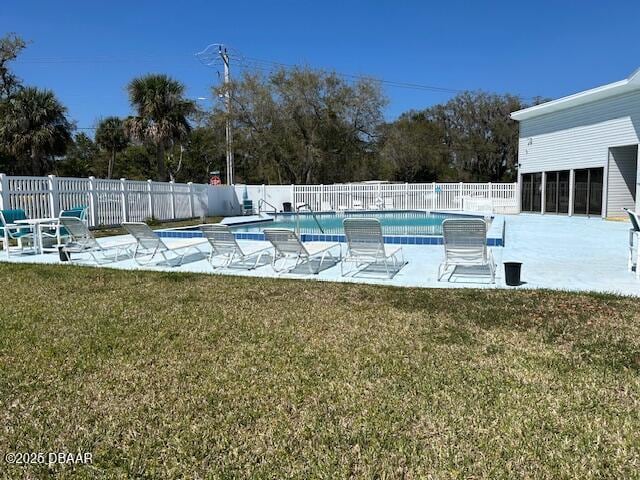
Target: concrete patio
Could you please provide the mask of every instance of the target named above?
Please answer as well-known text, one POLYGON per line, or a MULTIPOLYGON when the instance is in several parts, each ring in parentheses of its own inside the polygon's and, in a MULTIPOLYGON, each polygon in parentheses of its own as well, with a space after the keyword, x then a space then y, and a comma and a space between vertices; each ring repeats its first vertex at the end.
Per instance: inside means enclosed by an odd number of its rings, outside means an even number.
MULTIPOLYGON (((277 275, 268 264, 251 271, 235 269, 217 270, 217 274, 269 277, 299 278, 326 281, 352 282, 414 287, 443 288, 540 288, 573 291, 589 291, 638 296, 640 292, 640 283, 632 272, 627 271, 628 222, 605 221, 599 218, 529 215, 505 216, 506 226, 505 247, 492 248, 498 266, 496 284, 490 285, 487 277, 455 275, 450 281, 437 281, 438 267, 443 258, 443 246, 406 245, 402 247, 408 263, 393 279, 387 279, 382 276, 364 273, 355 277, 351 276, 342 277, 338 264, 315 275, 306 273, 277 275), (523 262, 522 273, 523 284, 519 287, 505 287, 503 264, 506 260, 523 262)), ((111 268, 182 272, 213 273, 211 265, 201 256, 191 256, 186 259, 186 263, 177 267, 158 266, 140 267, 131 259, 105 265, 111 268)), ((11 256, 10 261, 24 263, 59 263, 57 254, 11 256)), ((188 245, 195 242, 191 239, 164 239, 169 246, 188 245)), ((126 236, 99 239, 103 245, 127 241, 126 236)), ((264 243, 243 240, 239 242, 242 246, 255 247, 264 243)), ((3 252, 0 260, 7 261, 3 252)))

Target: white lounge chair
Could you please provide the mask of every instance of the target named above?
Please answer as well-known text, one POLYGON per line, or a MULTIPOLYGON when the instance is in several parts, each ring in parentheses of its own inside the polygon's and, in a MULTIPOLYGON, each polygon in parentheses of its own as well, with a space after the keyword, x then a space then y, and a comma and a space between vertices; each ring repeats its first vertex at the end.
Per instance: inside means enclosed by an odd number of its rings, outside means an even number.
POLYGON ((487 246, 487 223, 481 219, 445 219, 442 224, 445 261, 440 265, 438 273, 439 282, 445 274, 450 271, 449 280, 455 273, 457 267, 478 267, 482 269, 486 269, 492 283, 495 283, 495 273, 496 267, 491 250, 487 246))
POLYGON ((390 210, 394 209, 394 202, 392 197, 385 197, 384 200, 384 209, 387 210, 391 209, 390 210))
POLYGON ((254 269, 261 265, 262 258, 268 258, 270 263, 271 253, 271 248, 264 248, 250 251, 242 249, 239 245, 229 226, 220 224, 200 225, 200 230, 211 246, 211 252, 208 259, 214 269, 235 267, 236 268, 254 269), (222 257, 222 263, 216 266, 213 261, 215 257, 222 257))
POLYGON ((634 211, 626 208, 622 208, 628 215, 632 226, 629 230, 628 266, 628 270, 632 271, 635 265, 635 272, 636 278, 640 278, 640 270, 638 267, 638 261, 640 250, 640 216, 634 211), (636 263, 633 262, 633 254, 634 244, 636 247, 636 263))
MULTIPOLYGON (((60 226, 65 229, 67 242, 62 247, 63 251, 69 254, 79 254, 88 253, 96 264, 115 262, 131 257, 135 243, 131 242, 108 245, 103 246, 96 240, 84 221, 76 217, 60 217, 60 226)), ((72 255, 68 255, 69 262, 76 261, 72 255)))
POLYGON ((169 248, 164 242, 147 224, 139 222, 123 222, 123 225, 127 232, 135 238, 136 244, 133 257, 138 265, 149 265, 158 254, 162 257, 164 263, 170 266, 177 266, 181 265, 188 254, 194 251, 203 254, 205 253, 199 249, 207 243, 206 241, 174 248, 169 248), (183 253, 178 252, 183 251, 183 253))
POLYGON ((344 267, 345 262, 356 262, 356 269, 363 265, 380 265, 384 266, 387 277, 391 278, 407 263, 404 259, 401 247, 395 247, 385 246, 380 221, 374 218, 349 218, 342 221, 347 241, 347 252, 341 265, 341 275, 345 276, 344 267))
POLYGON ((341 247, 339 243, 332 244, 328 246, 319 246, 308 244, 303 244, 297 234, 292 230, 276 228, 269 228, 264 230, 265 239, 273 245, 275 252, 272 258, 272 267, 277 272, 289 272, 301 265, 306 264, 310 273, 317 275, 328 260, 334 265, 340 261, 342 257, 341 247), (295 260, 295 264, 287 268, 286 261, 291 259, 295 260), (278 267, 277 262, 284 259, 285 266, 278 267), (318 266, 313 267, 314 260, 319 260, 318 266))
POLYGON ((354 199, 352 202, 352 209, 355 210, 362 210, 364 209, 362 200, 354 199))

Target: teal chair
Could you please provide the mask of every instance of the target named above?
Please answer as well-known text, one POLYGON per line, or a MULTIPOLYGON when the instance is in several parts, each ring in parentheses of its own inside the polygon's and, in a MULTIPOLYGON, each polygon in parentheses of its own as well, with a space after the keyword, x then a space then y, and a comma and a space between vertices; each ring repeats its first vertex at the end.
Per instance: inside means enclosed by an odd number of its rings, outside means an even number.
POLYGON ((243 202, 243 214, 246 215, 250 215, 254 213, 253 204, 252 200, 248 199, 244 199, 243 202))
POLYGON ((3 247, 9 257, 11 251, 10 244, 12 240, 16 242, 20 251, 24 250, 25 243, 30 243, 33 248, 35 238, 33 226, 27 225, 19 225, 14 222, 21 220, 27 220, 26 212, 22 209, 5 209, 0 211, 0 232, 2 237, 3 247))
POLYGON ((56 238, 58 246, 63 244, 62 239, 68 240, 70 238, 70 234, 66 227, 61 224, 60 218, 65 217, 69 217, 76 218, 82 221, 86 224, 88 219, 88 207, 84 206, 75 206, 71 208, 60 212, 57 225, 54 227, 42 232, 43 237, 56 238))

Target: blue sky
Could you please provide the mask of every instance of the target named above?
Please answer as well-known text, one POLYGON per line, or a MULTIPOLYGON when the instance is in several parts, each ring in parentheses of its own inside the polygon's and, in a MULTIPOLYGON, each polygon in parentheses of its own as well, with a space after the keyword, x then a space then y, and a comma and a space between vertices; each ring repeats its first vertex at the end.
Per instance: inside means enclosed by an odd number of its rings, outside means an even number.
MULTIPOLYGON (((126 83, 135 76, 151 72, 166 72, 186 84, 189 97, 210 97, 210 86, 219 79, 216 70, 201 65, 193 55, 210 43, 226 43, 248 57, 290 64, 301 64, 356 75, 370 75, 387 80, 455 89, 466 89, 554 98, 626 77, 640 65, 637 36, 640 1, 458 1, 301 1, 159 1, 139 0, 85 1, 4 0, 0 17, 0 34, 15 32, 32 42, 14 68, 26 83, 55 90, 79 128, 92 127, 101 116, 129 114, 130 110, 125 91, 126 83)), ((384 88, 390 102, 385 114, 390 120, 407 109, 419 109, 448 100, 452 93, 390 87, 384 88)))

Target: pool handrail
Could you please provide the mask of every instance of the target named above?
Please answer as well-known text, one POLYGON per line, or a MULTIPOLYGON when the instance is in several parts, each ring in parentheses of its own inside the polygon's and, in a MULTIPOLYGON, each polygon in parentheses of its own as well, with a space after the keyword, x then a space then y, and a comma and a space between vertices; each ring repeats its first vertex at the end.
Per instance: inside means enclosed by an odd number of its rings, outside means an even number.
POLYGON ((307 207, 311 213, 312 217, 318 226, 318 227, 323 234, 325 233, 315 214, 315 213, 311 207, 308 203, 303 203, 296 205, 296 232, 299 236, 300 232, 300 208, 307 207))

